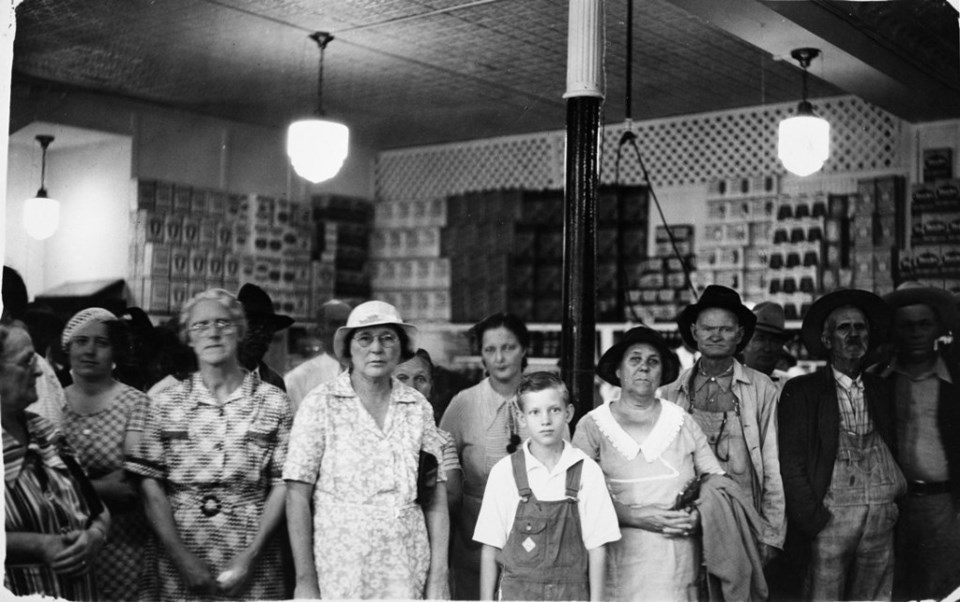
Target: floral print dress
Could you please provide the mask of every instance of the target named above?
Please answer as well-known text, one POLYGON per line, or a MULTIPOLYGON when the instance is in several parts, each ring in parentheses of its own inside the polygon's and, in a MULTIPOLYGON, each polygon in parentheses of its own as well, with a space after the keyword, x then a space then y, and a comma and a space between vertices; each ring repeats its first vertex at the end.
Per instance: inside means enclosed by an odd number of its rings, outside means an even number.
MULTIPOLYGON (((419 453, 422 449, 442 461, 444 437, 435 425, 432 406, 419 392, 394 380, 383 430, 378 426, 353 389, 348 372, 311 391, 300 406, 292 429, 289 451, 283 474, 284 480, 313 483, 313 547, 320 592, 324 599, 423 598, 430 562, 430 549, 423 510, 415 503, 419 453)), ((437 480, 445 480, 442 470, 437 480)))

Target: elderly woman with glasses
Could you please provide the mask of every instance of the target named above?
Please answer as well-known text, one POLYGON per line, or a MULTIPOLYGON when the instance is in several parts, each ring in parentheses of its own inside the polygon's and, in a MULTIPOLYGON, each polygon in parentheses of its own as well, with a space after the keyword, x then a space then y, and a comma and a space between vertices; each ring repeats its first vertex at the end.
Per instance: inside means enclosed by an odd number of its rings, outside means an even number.
POLYGON ((701 474, 724 474, 706 438, 697 423, 677 405, 657 397, 657 387, 678 377, 679 361, 656 331, 638 326, 625 333, 623 339, 604 353, 596 368, 597 375, 607 382, 622 389, 620 398, 591 411, 578 425, 573 443, 601 465, 619 519, 622 539, 608 545, 607 592, 611 599, 696 600, 699 559, 697 536, 700 519, 698 511, 678 502, 678 495, 701 474))
MULTIPOLYGON (((283 475, 288 484, 287 518, 296 573, 295 598, 367 599, 372 598, 422 599, 443 597, 447 576, 448 515, 444 485, 418 491, 419 474, 426 455, 440 463, 444 438, 435 425, 432 407, 422 394, 392 377, 400 361, 414 356, 416 328, 403 322, 395 307, 379 301, 370 301, 357 306, 334 336, 334 352, 349 370, 309 392, 297 412, 283 475)), ((438 472, 437 481, 446 479, 443 471, 438 472)))
POLYGON ((159 545, 140 593, 141 598, 188 600, 223 598, 260 600, 284 598, 278 527, 283 521, 285 488, 280 474, 286 454, 292 417, 285 394, 241 367, 236 350, 246 328, 243 308, 233 295, 222 289, 208 289, 185 302, 180 314, 181 336, 194 351, 200 370, 156 395, 146 416, 139 450, 127 459, 126 468, 141 477, 140 487, 148 517, 159 545))

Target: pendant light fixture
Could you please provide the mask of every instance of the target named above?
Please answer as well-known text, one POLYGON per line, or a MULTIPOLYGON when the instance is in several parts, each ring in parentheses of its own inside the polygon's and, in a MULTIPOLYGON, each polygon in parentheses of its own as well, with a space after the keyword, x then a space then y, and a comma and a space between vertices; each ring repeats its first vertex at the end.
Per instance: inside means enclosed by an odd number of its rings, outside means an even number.
POLYGON ((26 231, 31 237, 39 241, 45 240, 55 233, 59 225, 60 208, 57 200, 49 198, 45 186, 45 169, 47 148, 54 139, 52 135, 37 135, 36 138, 42 149, 41 178, 41 184, 36 196, 25 201, 23 213, 23 224, 26 231))
POLYGON ((325 47, 335 37, 326 32, 316 32, 308 36, 318 44, 320 51, 320 58, 319 62, 316 117, 298 120, 289 125, 287 139, 287 153, 297 174, 315 184, 322 182, 335 176, 342 166, 348 154, 349 138, 349 130, 346 125, 325 119, 322 104, 323 63, 325 47))
POLYGON ((807 80, 809 63, 821 53, 817 48, 801 48, 792 51, 791 56, 798 61, 803 70, 802 101, 798 104, 797 115, 784 119, 779 123, 778 156, 787 170, 798 176, 807 176, 820 170, 829 156, 830 125, 826 120, 816 115, 811 104, 807 99, 807 80))

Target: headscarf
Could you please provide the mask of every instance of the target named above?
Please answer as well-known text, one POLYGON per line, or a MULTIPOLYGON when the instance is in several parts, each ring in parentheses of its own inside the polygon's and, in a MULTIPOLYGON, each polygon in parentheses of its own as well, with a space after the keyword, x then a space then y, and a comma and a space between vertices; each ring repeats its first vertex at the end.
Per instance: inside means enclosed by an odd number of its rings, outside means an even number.
POLYGON ((61 337, 61 345, 64 352, 68 352, 67 348, 70 341, 80 330, 93 323, 100 323, 118 320, 117 316, 105 309, 98 307, 91 307, 80 311, 70 318, 63 330, 61 337))

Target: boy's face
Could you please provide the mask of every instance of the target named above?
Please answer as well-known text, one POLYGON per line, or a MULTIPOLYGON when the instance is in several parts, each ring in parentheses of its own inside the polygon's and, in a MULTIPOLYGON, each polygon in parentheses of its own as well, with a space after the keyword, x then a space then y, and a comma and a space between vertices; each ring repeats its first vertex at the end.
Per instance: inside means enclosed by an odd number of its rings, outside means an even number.
POLYGON ((527 428, 533 441, 541 446, 550 447, 561 444, 565 425, 573 418, 573 409, 571 405, 565 403, 562 394, 559 390, 551 388, 540 391, 525 393, 520 401, 521 409, 521 421, 527 428))

